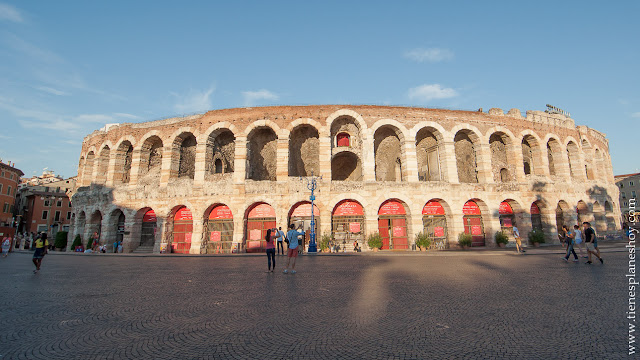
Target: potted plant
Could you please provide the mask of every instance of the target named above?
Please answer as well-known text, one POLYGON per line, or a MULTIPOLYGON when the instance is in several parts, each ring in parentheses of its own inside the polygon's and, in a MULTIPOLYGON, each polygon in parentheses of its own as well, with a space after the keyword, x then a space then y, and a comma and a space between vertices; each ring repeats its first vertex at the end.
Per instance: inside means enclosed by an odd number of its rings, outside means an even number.
POLYGON ((369 235, 367 239, 367 243, 370 248, 375 252, 382 248, 383 245, 382 238, 378 232, 369 235))
POLYGON ((503 231, 497 231, 495 235, 495 240, 499 247, 504 248, 508 242, 509 242, 508 237, 503 231))
POLYGON ((329 249, 329 245, 331 240, 331 236, 327 234, 324 234, 318 243, 318 248, 319 248, 321 252, 325 252, 329 249))
POLYGON ((544 233, 541 229, 535 229, 528 233, 528 237, 529 241, 533 244, 534 247, 539 247, 540 245, 541 244, 545 242, 545 238, 544 233))
POLYGON ((78 233, 75 237, 71 247, 73 250, 74 251, 82 251, 82 242, 81 237, 78 233))
POLYGON ((66 250, 67 242, 67 238, 68 232, 62 231, 60 231, 56 233, 55 241, 54 242, 54 246, 58 251, 62 251, 66 250))
POLYGON ((458 237, 458 243, 461 248, 464 249, 471 247, 472 243, 472 238, 471 234, 465 233, 460 233, 458 237))
POLYGON ((429 234, 422 232, 421 232, 415 235, 415 242, 416 246, 421 250, 419 251, 425 251, 431 244, 431 238, 429 234))

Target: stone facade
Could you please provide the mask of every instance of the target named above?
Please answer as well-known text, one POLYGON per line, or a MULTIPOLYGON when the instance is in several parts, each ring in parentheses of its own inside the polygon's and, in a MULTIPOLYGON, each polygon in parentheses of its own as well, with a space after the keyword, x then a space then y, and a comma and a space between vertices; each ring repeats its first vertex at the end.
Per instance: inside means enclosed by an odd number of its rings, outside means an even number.
MULTIPOLYGON (((501 204, 506 202, 513 211, 512 218, 525 238, 533 225, 541 222, 548 241, 557 241, 556 225, 594 219, 593 209, 608 209, 607 219, 619 219, 618 190, 614 183, 607 139, 604 134, 584 126, 576 126, 573 120, 562 115, 528 110, 525 118, 514 108, 506 114, 499 109, 482 112, 400 107, 319 105, 315 106, 288 106, 215 110, 199 115, 134 124, 120 124, 88 135, 84 138, 78 169, 78 187, 73 199, 75 218, 72 235, 81 234, 84 242, 97 229, 103 242, 112 243, 119 234, 124 240, 125 251, 134 251, 141 243, 144 231, 143 218, 153 209, 156 229, 152 234, 154 252, 171 245, 184 233, 176 227, 187 224, 188 253, 203 253, 219 233, 214 234, 210 214, 222 204, 230 210, 224 230, 236 249, 244 252, 254 231, 248 223, 257 203, 268 204, 275 212, 275 225, 286 228, 296 205, 308 200, 309 190, 299 176, 322 175, 316 195, 320 234, 332 234, 336 207, 348 198, 362 206, 361 224, 351 230, 363 236, 381 230, 382 205, 389 200, 401 205, 388 232, 407 240, 410 248, 416 234, 427 229, 423 206, 432 199, 438 201, 444 210, 446 225, 444 237, 449 245, 455 245, 458 234, 465 231, 463 206, 472 199, 480 210, 486 246, 495 246, 494 233, 505 227, 501 204), (193 216, 190 223, 176 218, 185 206, 193 216), (532 216, 532 203, 540 211, 532 216)), ((597 223, 600 233, 619 231, 620 225, 615 220, 597 223)))

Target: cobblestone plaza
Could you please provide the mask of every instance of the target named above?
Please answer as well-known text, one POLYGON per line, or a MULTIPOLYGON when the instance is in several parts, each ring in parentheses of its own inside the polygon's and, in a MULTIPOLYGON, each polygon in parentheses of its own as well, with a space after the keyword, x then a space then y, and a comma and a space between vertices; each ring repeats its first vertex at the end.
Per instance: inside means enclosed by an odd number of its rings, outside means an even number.
MULTIPOLYGON (((266 259, 262 256, 161 257, 51 254, 44 259, 41 273, 33 275, 30 254, 16 253, 0 261, 0 268, 4 275, 0 300, 0 359, 350 359, 517 358, 560 359, 580 358, 609 359, 626 358, 626 252, 604 252, 605 264, 564 263, 559 251, 531 251, 522 257, 509 252, 444 252, 431 255, 406 255, 304 256, 298 260, 298 274, 266 273, 266 259)), ((277 256, 278 270, 282 269, 285 257, 277 256)), ((609 244, 622 250, 625 245, 609 244)))

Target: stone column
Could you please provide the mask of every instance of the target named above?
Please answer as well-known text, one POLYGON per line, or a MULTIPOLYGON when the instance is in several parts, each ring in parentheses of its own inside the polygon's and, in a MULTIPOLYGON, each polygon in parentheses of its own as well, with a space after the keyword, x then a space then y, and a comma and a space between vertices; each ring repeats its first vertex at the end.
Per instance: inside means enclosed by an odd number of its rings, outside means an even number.
MULTIPOLYGON (((507 145, 507 161, 510 166, 514 171, 514 177, 515 181, 520 182, 526 181, 526 176, 524 172, 524 160, 522 152, 522 146, 514 141, 515 144, 507 145)), ((532 168, 535 165, 531 164, 532 168)))
POLYGON ((415 142, 409 140, 405 140, 401 145, 402 152, 404 156, 405 162, 402 172, 403 179, 407 179, 404 181, 413 182, 419 182, 418 173, 417 155, 416 150, 415 142))
POLYGON ((161 245, 166 245, 167 251, 168 252, 170 248, 169 246, 172 230, 168 228, 168 220, 167 222, 168 213, 154 210, 156 214, 157 223, 156 224, 156 235, 155 237, 153 253, 160 253, 161 245))
POLYGON ((474 149, 476 153, 476 167, 478 183, 495 183, 492 171, 491 164, 491 152, 489 144, 474 144, 474 149))
POLYGON ((288 144, 288 138, 280 138, 285 136, 281 134, 277 140, 276 178, 277 182, 286 182, 288 179, 288 163, 289 159, 288 144))
POLYGON ((191 247, 189 253, 192 254, 201 254, 203 249, 203 234, 204 222, 202 216, 194 216, 192 222, 193 220, 193 226, 191 243, 191 247))
POLYGON ((202 143, 202 142, 197 144, 196 148, 195 167, 194 181, 193 186, 201 186, 205 183, 206 165, 206 153, 207 149, 206 142, 202 143))
POLYGON ((135 213, 132 214, 126 217, 125 220, 125 231, 122 242, 123 253, 130 253, 138 247, 141 235, 142 217, 138 223, 136 221, 135 213))
POLYGON ((174 164, 172 150, 172 145, 163 147, 162 152, 162 162, 161 169, 160 186, 166 187, 172 175, 174 168, 174 164))
POLYGON ((326 181, 330 181, 332 176, 331 169, 331 161, 332 157, 331 152, 331 140, 330 136, 321 136, 319 139, 319 175, 323 177, 326 181))
POLYGON ((416 211, 418 212, 412 210, 411 216, 408 220, 409 224, 411 231, 408 231, 408 237, 409 249, 413 249, 413 245, 415 244, 415 235, 421 232, 423 232, 424 228, 422 219, 422 215, 421 211, 416 211))
POLYGON ((117 153, 117 149, 116 151, 115 149, 111 151, 113 152, 112 156, 110 156, 108 165, 107 170, 105 185, 107 187, 113 187, 115 182, 116 167, 119 165, 121 169, 123 165, 124 164, 118 164, 117 153))
POLYGON ((130 172, 130 177, 129 186, 135 186, 137 185, 141 170, 142 170, 143 166, 149 166, 146 164, 141 164, 141 149, 133 149, 132 156, 132 164, 130 172))
POLYGON ((439 160, 441 164, 440 168, 442 172, 441 177, 442 175, 443 180, 447 181, 450 183, 458 184, 459 180, 457 170, 457 165, 455 153, 455 145, 453 141, 442 141, 439 148, 440 151, 439 156, 439 160))
POLYGON ((234 163, 233 182, 237 184, 244 184, 246 178, 247 156, 247 138, 244 136, 237 136, 235 142, 234 163))
POLYGON ((362 162, 363 180, 366 182, 376 182, 375 173, 375 156, 373 140, 373 136, 365 135, 364 132, 361 132, 363 136, 362 143, 362 162))

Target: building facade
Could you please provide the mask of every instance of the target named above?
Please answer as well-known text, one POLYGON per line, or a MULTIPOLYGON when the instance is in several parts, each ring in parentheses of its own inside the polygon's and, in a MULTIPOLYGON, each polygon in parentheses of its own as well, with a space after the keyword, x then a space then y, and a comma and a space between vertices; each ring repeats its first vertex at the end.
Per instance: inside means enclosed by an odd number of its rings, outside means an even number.
POLYGON ((0 235, 0 239, 6 236, 13 236, 15 233, 15 199, 20 177, 25 174, 19 169, 15 168, 15 164, 0 162, 0 235))
POLYGON ((601 234, 619 230, 618 189, 614 183, 606 135, 585 126, 578 126, 565 115, 529 110, 525 117, 515 108, 505 114, 500 108, 483 112, 379 106, 288 106, 216 110, 199 115, 135 124, 112 125, 85 137, 79 161, 77 189, 73 199, 73 235, 80 234, 85 244, 89 235, 97 232, 104 244, 123 238, 125 251, 170 251, 184 253, 211 253, 261 250, 266 229, 294 222, 308 226, 312 209, 304 177, 319 176, 314 210, 318 231, 349 248, 355 239, 362 247, 368 234, 379 232, 383 238, 383 249, 398 250, 412 249, 416 233, 427 232, 442 246, 454 246, 460 233, 471 233, 474 246, 495 246, 494 233, 502 230, 510 234, 515 224, 524 236, 534 228, 543 230, 549 242, 557 242, 557 226, 592 220, 601 234))
POLYGON ((622 217, 622 222, 628 225, 632 222, 634 222, 629 220, 630 204, 633 206, 635 211, 638 211, 634 208, 637 206, 638 198, 638 194, 640 194, 640 173, 635 173, 631 174, 617 175, 614 177, 616 185, 619 189, 620 194, 619 197, 620 210, 622 217))
POLYGON ((71 220, 73 215, 72 206, 70 198, 76 182, 74 177, 67 179, 56 176, 46 176, 42 175, 47 181, 41 181, 29 179, 21 184, 16 199, 16 205, 19 222, 18 227, 19 232, 33 233, 46 232, 53 239, 58 231, 69 231, 71 220))

